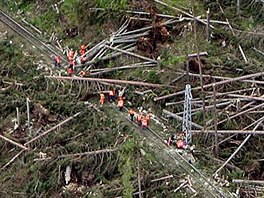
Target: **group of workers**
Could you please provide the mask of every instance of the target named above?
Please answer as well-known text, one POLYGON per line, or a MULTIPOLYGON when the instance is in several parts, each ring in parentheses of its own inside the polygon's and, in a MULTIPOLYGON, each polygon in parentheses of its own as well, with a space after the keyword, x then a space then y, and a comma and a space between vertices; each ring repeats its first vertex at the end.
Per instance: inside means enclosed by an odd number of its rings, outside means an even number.
MULTIPOLYGON (((69 76, 73 76, 72 75, 74 71, 75 67, 76 64, 75 59, 77 55, 77 53, 71 48, 68 52, 67 50, 67 55, 69 63, 69 65, 67 69, 67 72, 69 76)), ((86 56, 85 56, 87 53, 87 45, 83 45, 85 44, 81 45, 79 52, 80 57, 80 61, 82 64, 86 62, 87 60, 86 56)), ((60 56, 58 55, 57 54, 54 58, 54 66, 60 68, 61 66, 62 61, 60 56)), ((81 71, 80 74, 81 77, 83 77, 87 76, 87 72, 83 71, 81 71)))
POLYGON ((178 135, 175 134, 177 133, 174 134, 170 137, 169 138, 166 142, 168 146, 176 146, 176 148, 182 149, 186 149, 187 143, 186 145, 185 136, 186 134, 183 132, 178 135))
POLYGON ((145 114, 141 112, 137 113, 132 109, 131 108, 128 112, 130 117, 130 119, 133 123, 134 121, 136 122, 138 126, 142 126, 143 129, 147 129, 148 125, 149 127, 150 121, 150 115, 149 113, 145 113, 145 114), (135 117, 135 121, 134 119, 135 117))
MULTIPOLYGON (((150 115, 149 113, 145 113, 145 114, 141 112, 137 113, 132 109, 128 110, 128 111, 130 118, 131 121, 136 123, 137 125, 141 127, 141 125, 143 129, 147 129, 150 123, 150 115)), ((121 111, 122 111, 124 107, 124 99, 122 95, 119 95, 118 98, 117 102, 117 106, 120 112, 121 111)), ((107 92, 108 94, 108 98, 109 102, 114 102, 116 97, 115 96, 115 91, 113 90, 111 90, 107 92)), ((99 101, 100 105, 103 105, 105 102, 105 94, 102 92, 101 91, 99 101)))

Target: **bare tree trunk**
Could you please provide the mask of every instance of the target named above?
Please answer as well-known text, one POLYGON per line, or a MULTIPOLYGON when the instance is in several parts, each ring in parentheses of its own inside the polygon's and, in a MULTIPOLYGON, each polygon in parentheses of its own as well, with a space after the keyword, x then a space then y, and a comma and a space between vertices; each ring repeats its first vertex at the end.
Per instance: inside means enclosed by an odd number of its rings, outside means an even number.
POLYGON ((18 107, 16 107, 16 111, 17 115, 16 120, 16 124, 14 130, 16 130, 19 126, 20 128, 20 116, 18 107))
MULTIPOLYGON (((252 135, 253 134, 249 134, 239 146, 235 151, 226 161, 214 174, 215 175, 217 175, 219 171, 223 169, 226 165, 226 164, 230 162, 231 160, 239 151, 249 139, 252 135)), ((263 116, 262 118, 259 122, 254 128, 253 131, 255 131, 262 122, 264 118, 263 116)))
MULTIPOLYGON (((252 74, 251 74, 237 77, 229 79, 224 80, 219 82, 207 84, 203 87, 206 88, 212 87, 213 84, 218 85, 220 85, 234 82, 239 81, 245 80, 246 79, 253 78, 257 77, 262 76, 264 75, 264 72, 260 72, 252 74)), ((164 99, 171 97, 175 97, 174 96, 183 94, 186 92, 184 90, 174 93, 159 97, 155 98, 154 100, 156 101, 164 99)), ((201 89, 200 85, 199 87, 192 88, 192 91, 196 90, 200 90, 201 89)))
POLYGON ((247 180, 237 179, 233 179, 232 181, 233 183, 246 184, 257 184, 264 185, 264 181, 258 180, 247 180))
POLYGON ((8 142, 21 148, 25 150, 28 150, 28 148, 23 145, 8 138, 2 135, 0 135, 0 138, 8 142))
POLYGON ((32 142, 33 142, 47 134, 52 131, 64 124, 68 122, 80 114, 82 112, 79 112, 74 115, 70 117, 58 124, 48 130, 37 136, 32 139, 24 144, 24 145, 28 145, 32 142))
POLYGON ((240 16, 240 0, 237 0, 237 14, 239 18, 240 16))
POLYGON ((203 104, 203 121, 206 122, 205 117, 206 112, 205 105, 205 94, 203 84, 202 67, 199 53, 199 49, 198 45, 199 45, 198 43, 197 34, 196 19, 194 9, 194 2, 193 0, 191 1, 192 5, 192 11, 194 22, 193 26, 194 28, 194 34, 196 46, 198 62, 199 66, 199 70, 200 78, 201 89, 203 104))
POLYGON ((216 99, 216 94, 215 85, 213 85, 213 90, 214 106, 214 132, 215 130, 214 137, 215 137, 214 140, 214 149, 215 153, 214 153, 216 158, 220 157, 219 156, 219 146, 218 141, 219 143, 218 139, 217 126, 217 114, 216 99))
POLYGON ((27 121, 28 124, 29 132, 31 135, 31 131, 30 120, 30 113, 29 100, 30 102, 29 98, 26 99, 27 113, 27 117, 28 123, 27 121))
POLYGON ((152 87, 160 88, 165 87, 175 88, 175 86, 173 86, 165 84, 157 84, 141 82, 137 81, 119 80, 114 79, 96 78, 88 78, 78 77, 54 76, 45 76, 45 78, 55 79, 62 80, 78 80, 85 81, 98 82, 102 83, 103 82, 117 84, 128 84, 141 86, 152 87))
POLYGON ((207 42, 210 42, 210 11, 208 8, 207 13, 207 21, 206 32, 207 42))

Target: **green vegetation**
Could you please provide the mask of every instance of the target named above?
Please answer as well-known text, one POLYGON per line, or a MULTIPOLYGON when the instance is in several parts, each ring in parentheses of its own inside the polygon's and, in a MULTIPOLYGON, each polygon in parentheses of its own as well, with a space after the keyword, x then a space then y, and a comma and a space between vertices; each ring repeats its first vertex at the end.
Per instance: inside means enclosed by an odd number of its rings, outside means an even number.
MULTIPOLYGON (((108 90, 110 86, 90 83, 84 84, 44 79, 44 75, 49 72, 50 63, 39 61, 43 58, 32 48, 30 52, 11 35, 0 41, 0 63, 1 67, 0 80, 0 119, 0 133, 22 144, 34 137, 78 112, 82 112, 78 117, 30 145, 31 150, 25 152, 0 174, 0 197, 14 197, 17 191, 26 197, 113 197, 122 196, 130 198, 134 192, 138 191, 137 177, 139 160, 142 185, 147 197, 182 197, 184 190, 173 193, 182 178, 182 171, 168 163, 168 170, 159 161, 159 157, 164 157, 164 150, 156 151, 154 146, 136 134, 140 131, 124 118, 108 103, 101 108, 98 104, 98 91, 108 90), (107 148, 118 148, 118 151, 94 155, 71 156, 61 157, 63 155, 101 150, 107 148), (30 98, 30 110, 33 130, 31 135, 26 125, 26 97, 30 98), (34 106, 37 102, 49 111, 50 115, 42 119, 38 113, 34 113, 34 106), (73 190, 65 183, 64 174, 67 166, 72 167, 71 182, 73 190), (13 132, 17 106, 20 111, 22 126, 13 132), (154 183, 149 181, 172 173, 176 179, 154 183), (39 159, 41 152, 46 154, 48 158, 39 159), (91 108, 86 100, 94 104, 91 108), (16 85, 15 82, 22 83, 23 86, 16 85)), ((134 108, 142 106, 161 116, 163 107, 173 112, 183 112, 183 105, 164 106, 166 102, 178 102, 184 99, 183 95, 155 102, 154 98, 183 90, 187 77, 178 75, 179 70, 185 70, 186 54, 196 53, 197 49, 208 52, 208 57, 201 57, 203 64, 202 73, 208 75, 215 75, 225 77, 235 77, 263 70, 263 56, 255 51, 254 47, 264 52, 263 23, 263 5, 249 0, 242 2, 241 17, 236 17, 235 1, 218 1, 194 1, 195 14, 205 19, 206 10, 210 8, 213 20, 225 21, 227 17, 234 29, 235 35, 223 24, 211 23, 216 27, 212 31, 210 44, 205 39, 205 26, 197 22, 197 42, 194 38, 193 26, 189 20, 166 26, 170 34, 168 39, 162 43, 158 43, 154 52, 149 54, 144 50, 137 50, 136 53, 153 58, 161 57, 160 67, 145 67, 129 70, 122 70, 101 75, 100 77, 168 84, 175 87, 162 89, 140 86, 136 88, 130 85, 126 86, 126 103, 131 102, 128 106, 134 108), (242 47, 249 61, 245 64, 238 45, 242 47), (135 91, 141 92, 151 90, 142 97, 135 95, 135 91), (186 38, 182 31, 185 24, 188 28, 186 38), (223 7, 225 14, 220 13, 219 3, 223 7)), ((149 1, 105 0, 80 1, 66 0, 58 5, 59 13, 52 6, 59 1, 37 1, 21 0, 16 2, 12 1, 2 1, 1 4, 11 12, 18 13, 38 28, 49 34, 55 32, 59 38, 63 39, 63 45, 78 49, 80 44, 91 42, 89 48, 103 39, 107 38, 120 27, 128 16, 120 10, 138 10, 148 12, 155 4, 160 13, 178 16, 179 12, 149 1), (76 34, 65 34, 71 29, 76 29, 76 34), (95 7, 107 9, 104 11, 90 10, 95 7)), ((262 162, 257 160, 263 158, 263 138, 254 136, 232 160, 232 164, 240 169, 223 169, 223 173, 228 176, 228 180, 240 178, 262 179, 262 162)), ((249 114, 249 119, 241 117, 231 120, 227 118, 235 114, 237 105, 235 100, 229 107, 218 108, 218 120, 228 120, 217 126, 219 130, 235 129, 240 130, 260 118, 255 114, 249 114)), ((118 67, 132 62, 136 63, 139 59, 126 56, 122 56, 94 64, 92 68, 118 67)), ((165 129, 155 123, 151 123, 154 130, 160 132, 165 139, 176 130, 181 131, 182 122, 164 118, 161 122, 171 125, 165 129)), ((220 145, 221 160, 228 158, 245 137, 238 135, 220 145)), ((13 145, 0 141, 0 168, 19 152, 13 145)), ((213 153, 206 147, 213 145, 213 134, 194 135, 198 150, 209 156, 213 153)), ((214 111, 211 109, 205 112, 199 110, 191 119, 196 123, 202 125, 210 123, 208 127, 212 127, 214 111)), ((218 166, 212 158, 197 155, 198 167, 211 174, 218 166)), ((217 86, 217 92, 224 92, 247 88, 251 85, 239 83, 217 86)), ((189 0, 180 1, 163 0, 168 4, 189 12, 191 5, 189 0)), ((132 20, 128 30, 144 27, 154 23, 132 20)), ((190 78, 191 87, 200 87, 199 76, 190 78)), ((194 58, 190 69, 191 73, 200 74, 194 58)), ((217 81, 211 78, 204 78, 204 83, 208 84, 217 81)), ((200 99, 203 93, 194 91, 192 96, 200 99)), ((220 135, 219 140, 226 139, 228 135, 220 135)), ((252 89, 244 94, 253 96, 252 89)), ((212 99, 207 105, 213 105, 212 99)), ((200 108, 200 103, 194 108, 200 108)), ((259 86, 261 95, 263 90, 259 86)), ((232 191, 236 187, 231 185, 232 191)), ((210 94, 206 99, 210 100, 210 94)))

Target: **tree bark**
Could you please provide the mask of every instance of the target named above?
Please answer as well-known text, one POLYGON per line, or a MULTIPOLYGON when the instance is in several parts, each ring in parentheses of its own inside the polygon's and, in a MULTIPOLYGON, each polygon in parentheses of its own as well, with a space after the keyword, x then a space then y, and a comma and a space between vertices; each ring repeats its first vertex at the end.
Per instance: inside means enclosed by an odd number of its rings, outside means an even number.
MULTIPOLYGON (((259 76, 263 76, 264 74, 264 72, 260 72, 256 73, 247 75, 241 76, 234 78, 221 81, 220 82, 212 83, 205 85, 204 85, 203 89, 208 88, 213 86, 214 83, 216 85, 214 86, 216 86, 229 83, 239 81, 250 78, 258 77, 259 76)), ((167 95, 156 98, 155 97, 155 101, 156 101, 168 98, 179 95, 184 94, 184 91, 181 91, 167 95)), ((200 85, 199 87, 192 88, 192 91, 196 90, 200 90, 201 89, 200 85)))
POLYGON ((114 148, 110 149, 105 149, 93 151, 86 152, 80 153, 71 154, 67 154, 59 156, 58 157, 58 158, 73 157, 77 157, 85 155, 95 155, 105 153, 114 152, 118 150, 118 148, 114 148))
MULTIPOLYGON (((239 151, 249 139, 252 135, 253 134, 249 134, 239 146, 235 151, 226 161, 214 174, 215 175, 217 175, 219 171, 223 169, 226 165, 227 164, 228 164, 231 160, 239 151)), ((263 116, 262 118, 259 122, 254 128, 253 131, 255 131, 262 122, 264 118, 263 116)))
POLYGON ((216 98, 216 92, 215 87, 213 84, 213 89, 214 95, 213 93, 214 103, 214 147, 215 153, 214 153, 216 158, 220 157, 219 156, 219 146, 218 141, 219 143, 218 139, 217 124, 217 113, 216 98))
POLYGON ((21 148, 25 150, 26 150, 30 149, 26 147, 25 146, 10 139, 2 135, 0 135, 0 138, 12 144, 21 148))
POLYGON ((28 145, 33 142, 47 134, 52 131, 59 127, 68 122, 80 114, 82 112, 79 112, 74 115, 68 118, 55 126, 46 131, 32 139, 24 144, 24 145, 28 145))
POLYGON ((100 82, 104 82, 116 84, 128 84, 141 86, 152 87, 160 88, 164 87, 175 88, 175 86, 168 85, 164 84, 158 84, 148 83, 136 81, 118 80, 114 79, 96 78, 86 78, 78 77, 54 76, 45 76, 45 78, 57 79, 62 80, 79 80, 83 81, 100 82))
MULTIPOLYGON (((164 113, 180 121, 181 123, 183 119, 183 118, 175 114, 164 109, 163 108, 163 113, 164 113)), ((203 129, 204 128, 200 125, 193 122, 191 122, 191 125, 199 129, 203 129)))

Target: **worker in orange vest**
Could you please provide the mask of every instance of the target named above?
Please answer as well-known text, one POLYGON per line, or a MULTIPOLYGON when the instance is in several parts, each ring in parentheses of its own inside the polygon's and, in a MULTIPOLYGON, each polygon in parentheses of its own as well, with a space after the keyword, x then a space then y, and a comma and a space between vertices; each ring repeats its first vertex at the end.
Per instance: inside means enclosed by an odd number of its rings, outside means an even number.
POLYGON ((79 53, 80 51, 80 55, 84 55, 86 52, 86 47, 83 43, 83 45, 81 45, 80 49, 79 53))
POLYGON ((100 93, 100 99, 99 103, 102 105, 103 105, 105 101, 105 97, 103 93, 100 93))
POLYGON ((81 56, 80 59, 82 64, 86 62, 87 60, 86 55, 85 57, 86 49, 87 47, 85 45, 81 45, 81 47, 80 51, 79 51, 81 56))
POLYGON ((110 102, 114 101, 114 95, 115 95, 113 90, 110 90, 109 93, 109 100, 110 102))
POLYGON ((69 64, 73 69, 75 65, 75 60, 72 58, 70 58, 69 60, 69 64))
POLYGON ((178 139, 180 140, 177 140, 176 144, 177 148, 181 149, 185 149, 186 145, 185 141, 182 140, 182 139, 178 139))
POLYGON ((67 55, 69 60, 71 59, 75 59, 74 58, 75 53, 73 49, 70 49, 70 50, 67 55))
POLYGON ((55 68, 56 67, 61 67, 61 63, 62 61, 60 56, 55 56, 54 61, 55 68))
POLYGON ((138 126, 141 126, 142 122, 142 116, 140 112, 137 116, 137 122, 138 126))
POLYGON ((69 66, 67 71, 70 77, 72 76, 73 72, 73 66, 69 65, 71 66, 69 66))
POLYGON ((130 120, 133 121, 134 119, 135 111, 134 113, 133 109, 131 109, 129 110, 130 120))
POLYGON ((142 118, 142 128, 145 129, 148 127, 147 122, 148 121, 144 118, 143 120, 142 118))
POLYGON ((145 118, 147 122, 147 126, 149 126, 150 122, 150 114, 147 114, 145 118))
POLYGON ((87 72, 83 70, 80 72, 80 76, 82 77, 86 77, 87 76, 87 72))
POLYGON ((122 111, 124 104, 124 100, 119 100, 117 105, 119 109, 119 111, 122 111))

